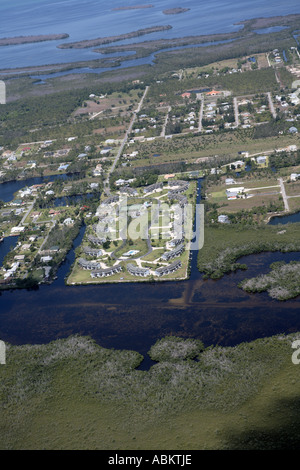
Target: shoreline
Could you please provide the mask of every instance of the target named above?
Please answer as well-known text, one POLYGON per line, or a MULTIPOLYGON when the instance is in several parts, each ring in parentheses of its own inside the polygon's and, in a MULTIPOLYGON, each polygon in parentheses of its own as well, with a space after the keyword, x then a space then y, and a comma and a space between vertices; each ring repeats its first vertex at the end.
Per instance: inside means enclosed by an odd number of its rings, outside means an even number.
POLYGON ((105 37, 101 37, 93 39, 89 39, 71 43, 60 44, 58 47, 60 49, 66 49, 70 48, 79 49, 93 47, 123 40, 131 39, 132 38, 153 33, 167 30, 172 29, 172 25, 167 25, 163 26, 155 26, 138 30, 123 34, 119 35, 105 37))

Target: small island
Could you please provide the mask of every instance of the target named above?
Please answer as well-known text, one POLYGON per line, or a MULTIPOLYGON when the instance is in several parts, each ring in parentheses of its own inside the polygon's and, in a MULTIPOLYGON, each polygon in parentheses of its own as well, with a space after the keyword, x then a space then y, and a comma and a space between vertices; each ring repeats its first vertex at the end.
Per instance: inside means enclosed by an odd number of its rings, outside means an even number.
POLYGON ((169 15, 178 14, 186 12, 190 10, 190 8, 186 8, 178 7, 177 8, 173 8, 164 10, 163 12, 165 15, 169 15))
POLYGON ((58 48, 64 49, 67 48, 74 48, 79 49, 93 47, 119 41, 133 38, 152 33, 157 32, 168 30, 172 28, 169 24, 164 26, 156 26, 145 28, 135 31, 119 35, 107 37, 97 38, 89 40, 84 40, 72 43, 67 43, 59 45, 58 48))

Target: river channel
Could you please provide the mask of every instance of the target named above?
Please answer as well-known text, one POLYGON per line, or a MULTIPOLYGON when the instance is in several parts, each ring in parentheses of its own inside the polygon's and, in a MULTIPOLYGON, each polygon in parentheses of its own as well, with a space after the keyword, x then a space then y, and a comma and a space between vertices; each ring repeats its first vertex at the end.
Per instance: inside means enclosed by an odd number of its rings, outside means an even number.
MULTIPOLYGON (((248 264, 248 269, 225 275, 221 280, 204 280, 197 268, 197 251, 192 252, 190 277, 187 281, 173 282, 160 281, 155 283, 143 282, 135 282, 123 284, 108 284, 96 286, 66 286, 64 281, 75 258, 74 250, 81 242, 85 228, 82 227, 67 258, 58 270, 57 279, 50 285, 41 285, 35 290, 17 290, 3 291, 0 296, 0 339, 13 344, 39 344, 76 334, 91 336, 99 345, 109 348, 136 350, 145 356, 144 367, 151 363, 146 354, 156 340, 167 335, 177 335, 184 338, 200 338, 206 346, 211 345, 233 346, 239 343, 277 334, 300 331, 300 321, 299 298, 283 302, 272 300, 267 293, 251 294, 244 292, 237 286, 240 280, 268 271, 270 263, 280 260, 300 260, 300 253, 264 253, 243 257, 240 261, 248 264)), ((11 237, 0 244, 0 262, 3 256, 3 251, 7 250, 15 237, 11 237)), ((201 180, 199 180, 198 191, 200 193, 201 180)))

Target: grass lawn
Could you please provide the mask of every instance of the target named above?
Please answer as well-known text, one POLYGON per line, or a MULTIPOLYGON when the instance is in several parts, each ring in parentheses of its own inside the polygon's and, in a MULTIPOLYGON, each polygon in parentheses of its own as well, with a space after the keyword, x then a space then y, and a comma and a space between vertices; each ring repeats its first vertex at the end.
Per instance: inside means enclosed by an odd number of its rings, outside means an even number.
POLYGON ((288 202, 290 211, 295 212, 300 210, 300 195, 299 197, 291 198, 288 199, 288 202))
POLYGON ((300 196, 300 179, 299 181, 287 183, 285 184, 285 188, 287 196, 300 196))

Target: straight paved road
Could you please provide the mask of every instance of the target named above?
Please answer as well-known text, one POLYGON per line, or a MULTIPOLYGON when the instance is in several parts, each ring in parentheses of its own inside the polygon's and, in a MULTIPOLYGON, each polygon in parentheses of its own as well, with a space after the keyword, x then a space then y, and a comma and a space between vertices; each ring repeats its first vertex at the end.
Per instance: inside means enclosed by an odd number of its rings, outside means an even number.
POLYGON ((109 179, 111 174, 114 170, 123 151, 125 145, 128 139, 128 137, 132 130, 133 126, 134 123, 137 117, 137 115, 140 111, 144 100, 150 86, 146 86, 144 93, 141 99, 137 108, 134 112, 129 126, 127 130, 118 152, 112 165, 108 172, 107 178, 106 179, 104 183, 104 190, 108 196, 109 194, 110 196, 109 179))

